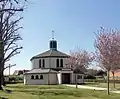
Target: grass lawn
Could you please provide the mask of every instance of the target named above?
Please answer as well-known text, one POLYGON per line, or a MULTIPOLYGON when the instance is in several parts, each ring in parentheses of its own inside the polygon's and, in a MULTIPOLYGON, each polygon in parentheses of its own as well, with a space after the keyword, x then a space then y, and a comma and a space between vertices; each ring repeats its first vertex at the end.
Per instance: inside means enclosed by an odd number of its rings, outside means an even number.
POLYGON ((39 86, 33 85, 35 86, 31 85, 26 85, 26 86, 22 84, 12 84, 14 85, 10 84, 12 85, 8 85, 4 88, 7 89, 13 90, 11 91, 13 92, 9 94, 2 91, 0 91, 0 96, 2 96, 8 99, 120 99, 120 94, 115 94, 111 93, 111 95, 107 95, 106 92, 107 91, 98 91, 90 90, 82 89, 78 89, 67 87, 60 85, 50 85, 52 86, 44 85, 37 85, 39 86))
MULTIPOLYGON (((96 82, 92 83, 88 82, 89 83, 85 83, 85 85, 96 87, 100 87, 107 88, 107 83, 100 83, 96 82)), ((120 83, 116 83, 115 86, 116 84, 116 89, 119 90, 120 90, 120 83)), ((113 84, 114 83, 110 83, 110 88, 113 89, 114 89, 113 84)))

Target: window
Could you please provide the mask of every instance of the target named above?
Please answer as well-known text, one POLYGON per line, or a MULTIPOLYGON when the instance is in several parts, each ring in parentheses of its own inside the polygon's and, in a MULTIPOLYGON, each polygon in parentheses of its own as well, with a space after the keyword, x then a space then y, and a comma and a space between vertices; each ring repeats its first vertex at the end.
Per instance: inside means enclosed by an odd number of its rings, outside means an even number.
POLYGON ((60 59, 60 66, 63 67, 63 59, 60 59))
POLYGON ((39 77, 40 76, 36 75, 35 79, 39 79, 39 77))
POLYGON ((45 60, 43 58, 43 67, 45 67, 45 60))
POLYGON ((78 74, 77 79, 82 79, 82 77, 83 76, 79 75, 78 74))
POLYGON ((40 75, 40 79, 43 79, 43 75, 40 75))
POLYGON ((34 76, 32 74, 31 79, 34 79, 34 76))
POLYGON ((56 67, 59 67, 59 59, 57 59, 56 62, 56 67))
POLYGON ((53 45, 51 40, 50 43, 50 48, 53 48, 53 45))
POLYGON ((54 41, 53 44, 53 48, 55 48, 56 50, 57 46, 56 41, 54 41))
POLYGON ((39 61, 39 68, 41 68, 41 58, 39 61))

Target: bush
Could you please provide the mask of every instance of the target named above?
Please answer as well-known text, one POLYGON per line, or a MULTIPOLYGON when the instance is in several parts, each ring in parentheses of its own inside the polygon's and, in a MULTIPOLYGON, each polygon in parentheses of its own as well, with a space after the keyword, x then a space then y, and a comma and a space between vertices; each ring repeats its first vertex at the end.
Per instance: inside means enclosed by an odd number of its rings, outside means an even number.
POLYGON ((96 79, 96 77, 94 76, 88 75, 83 78, 85 79, 96 79))
POLYGON ((94 82, 105 83, 107 81, 103 80, 93 79, 85 79, 85 82, 94 82))
POLYGON ((23 82, 23 76, 10 76, 9 79, 10 80, 5 83, 9 84, 19 83, 23 82))
POLYGON ((9 77, 9 81, 15 81, 15 77, 9 77))

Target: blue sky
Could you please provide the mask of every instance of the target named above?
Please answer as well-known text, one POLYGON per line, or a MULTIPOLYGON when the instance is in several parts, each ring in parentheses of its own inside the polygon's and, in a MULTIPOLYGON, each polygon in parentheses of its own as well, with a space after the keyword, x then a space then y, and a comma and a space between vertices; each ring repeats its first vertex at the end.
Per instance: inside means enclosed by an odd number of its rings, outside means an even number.
MULTIPOLYGON (((11 74, 14 70, 19 69, 31 69, 31 65, 30 58, 33 56, 49 49, 48 43, 51 38, 53 29, 55 32, 55 38, 58 42, 58 49, 66 53, 69 53, 69 49, 70 50, 74 49, 79 46, 79 48, 85 49, 90 52, 95 50, 94 49, 93 43, 94 45, 94 32, 96 32, 100 27, 101 26, 108 28, 120 28, 120 1, 118 0, 29 0, 27 8, 23 14, 24 18, 21 23, 24 28, 22 31, 21 36, 23 37, 23 41, 21 43, 24 47, 20 54, 12 58, 10 62, 12 64, 16 64, 16 67, 12 67, 11 70, 11 74)), ((7 70, 6 73, 8 72, 7 70)))

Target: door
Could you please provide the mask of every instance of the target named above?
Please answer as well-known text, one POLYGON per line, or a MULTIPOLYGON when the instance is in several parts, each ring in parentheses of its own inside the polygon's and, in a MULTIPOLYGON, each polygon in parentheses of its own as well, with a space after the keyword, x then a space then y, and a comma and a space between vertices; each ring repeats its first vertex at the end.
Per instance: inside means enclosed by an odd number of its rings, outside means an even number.
POLYGON ((70 73, 62 73, 62 84, 70 84, 70 73))

